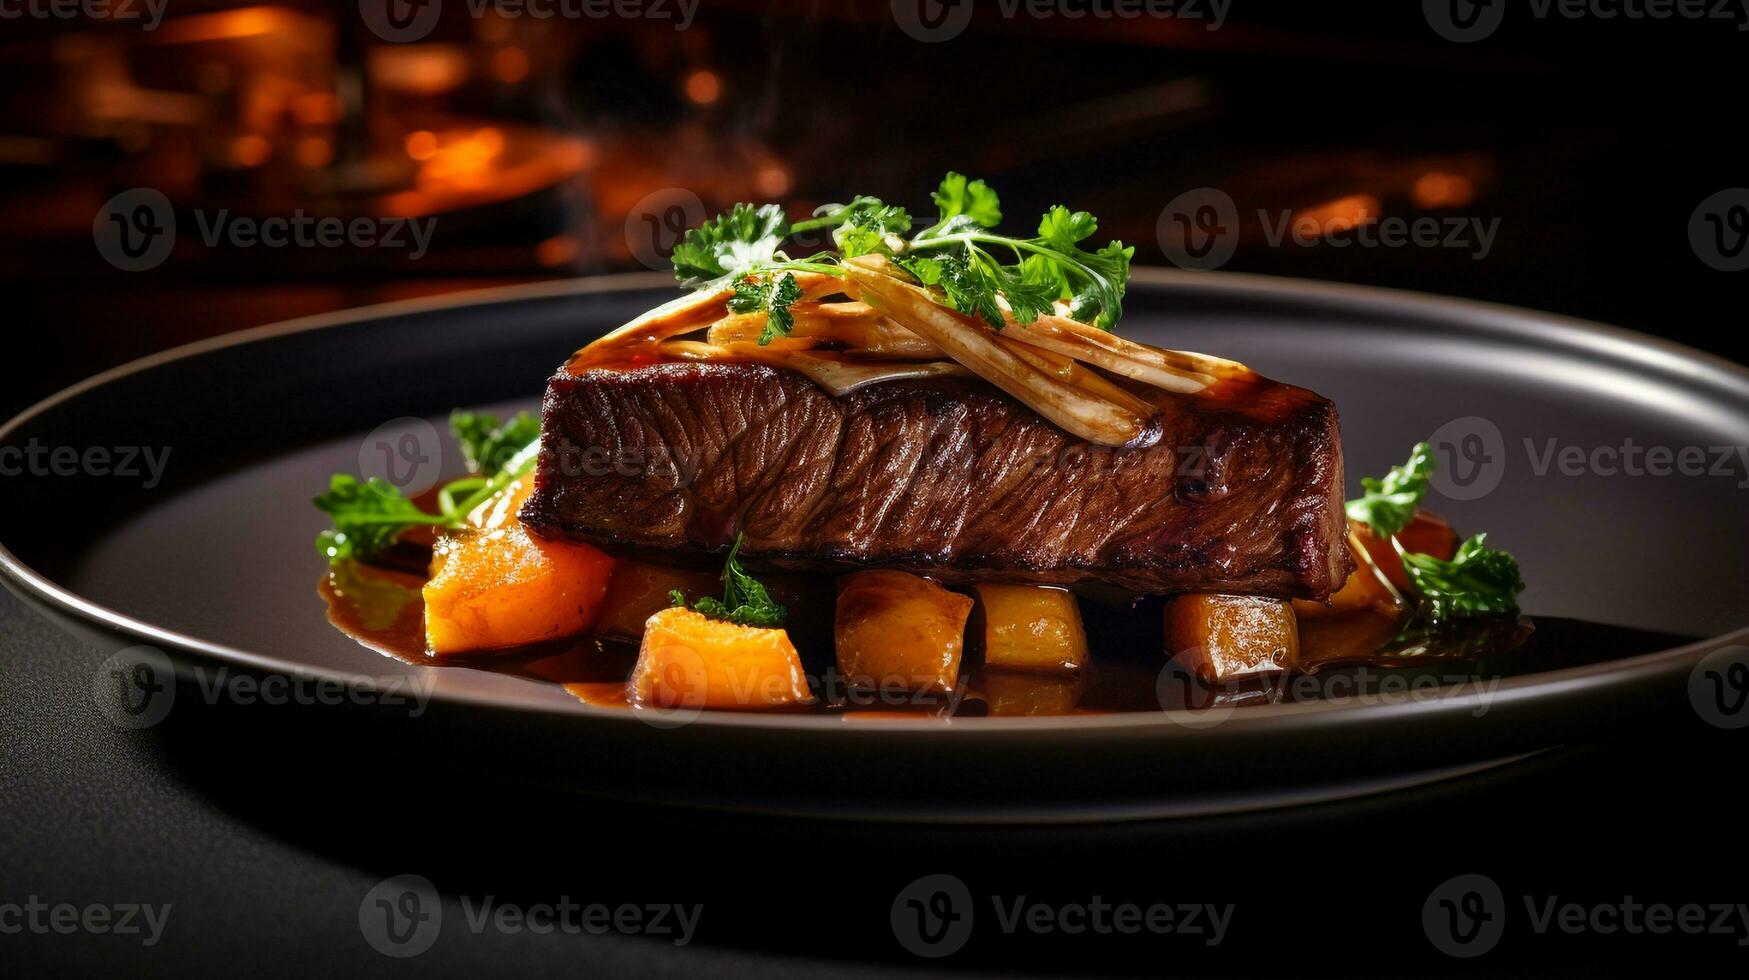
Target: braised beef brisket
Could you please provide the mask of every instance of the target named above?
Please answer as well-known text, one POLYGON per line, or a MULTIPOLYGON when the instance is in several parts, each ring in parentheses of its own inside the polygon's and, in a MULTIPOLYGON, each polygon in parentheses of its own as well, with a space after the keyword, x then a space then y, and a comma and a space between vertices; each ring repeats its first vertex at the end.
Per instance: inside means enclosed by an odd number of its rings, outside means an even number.
POLYGON ((721 553, 742 530, 745 556, 781 567, 827 570, 884 565, 956 580, 990 578, 1066 584, 1096 582, 1142 592, 1218 592, 1322 599, 1343 582, 1352 566, 1344 541, 1342 457, 1335 406, 1308 391, 1259 379, 1239 390, 1181 400, 1162 413, 1163 438, 1151 448, 1120 451, 1076 440, 993 387, 971 378, 889 382, 837 399, 797 373, 750 363, 668 363, 560 374, 549 381, 543 411, 543 445, 537 488, 520 515, 538 534, 592 542, 615 552, 721 553))

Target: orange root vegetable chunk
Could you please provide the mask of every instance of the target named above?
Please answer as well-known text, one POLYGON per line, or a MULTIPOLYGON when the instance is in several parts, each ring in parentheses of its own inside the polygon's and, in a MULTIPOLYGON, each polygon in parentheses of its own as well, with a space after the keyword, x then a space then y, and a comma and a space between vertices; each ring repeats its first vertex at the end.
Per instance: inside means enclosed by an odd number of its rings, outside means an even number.
POLYGON ((720 594, 723 586, 718 572, 667 566, 627 559, 620 562, 612 577, 594 631, 599 635, 635 640, 643 635, 646 622, 655 614, 672 606, 670 591, 679 590, 691 601, 702 596, 720 594))
POLYGON ((1292 606, 1286 601, 1261 597, 1212 594, 1182 595, 1166 604, 1165 631, 1170 653, 1206 683, 1223 683, 1296 668, 1299 652, 1297 625, 1292 606))
MULTIPOLYGON (((1427 554, 1443 560, 1451 560, 1460 541, 1457 534, 1446 520, 1419 509, 1410 521, 1396 536, 1407 552, 1427 554)), ((1398 591, 1407 594, 1413 591, 1399 556, 1388 539, 1378 537, 1369 527, 1351 522, 1351 532, 1360 542, 1375 564, 1398 591)))
POLYGON ((1054 587, 981 582, 975 588, 981 614, 981 634, 986 668, 996 670, 1053 673, 1075 673, 1087 663, 1088 651, 1084 627, 1075 596, 1069 590, 1054 587))
POLYGON ((688 608, 670 607, 650 616, 644 628, 638 659, 627 683, 628 700, 639 706, 675 709, 757 710, 786 707, 809 702, 811 696, 797 651, 784 630, 744 626, 709 618, 688 608))
POLYGON ((525 476, 481 504, 468 517, 469 529, 441 532, 434 547, 430 581, 423 587, 427 649, 437 655, 507 648, 586 632, 596 619, 614 567, 614 559, 587 545, 546 541, 527 532, 514 515, 532 490, 533 479, 525 476))
POLYGON ((878 568, 841 577, 834 624, 837 666, 849 683, 860 688, 946 693, 957 685, 965 631, 973 600, 916 575, 878 568))

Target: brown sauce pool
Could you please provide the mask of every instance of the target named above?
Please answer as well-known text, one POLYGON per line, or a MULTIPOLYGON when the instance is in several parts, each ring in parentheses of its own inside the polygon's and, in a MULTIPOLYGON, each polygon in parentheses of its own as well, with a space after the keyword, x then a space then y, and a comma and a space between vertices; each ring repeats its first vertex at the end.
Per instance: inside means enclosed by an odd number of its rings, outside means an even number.
MULTIPOLYGON (((817 627, 793 634, 817 702, 789 712, 835 715, 854 722, 884 718, 1052 716, 1217 708, 1300 701, 1437 697, 1440 690, 1486 691, 1504 677, 1599 662, 1659 650, 1691 641, 1686 637, 1549 617, 1481 621, 1434 636, 1400 635, 1368 657, 1308 665, 1304 670, 1237 686, 1207 687, 1166 661, 1162 622, 1163 598, 1149 596, 1122 607, 1081 599, 1092 659, 1076 677, 986 670, 975 648, 967 650, 957 691, 945 696, 879 694, 849 689, 835 667, 828 633, 822 638, 817 627)), ((403 662, 433 669, 483 670, 556 685, 587 705, 626 708, 625 681, 637 657, 636 642, 596 637, 575 637, 515 649, 435 658, 424 651, 422 587, 426 577, 411 570, 346 563, 334 568, 318 585, 332 624, 364 647, 403 662)))

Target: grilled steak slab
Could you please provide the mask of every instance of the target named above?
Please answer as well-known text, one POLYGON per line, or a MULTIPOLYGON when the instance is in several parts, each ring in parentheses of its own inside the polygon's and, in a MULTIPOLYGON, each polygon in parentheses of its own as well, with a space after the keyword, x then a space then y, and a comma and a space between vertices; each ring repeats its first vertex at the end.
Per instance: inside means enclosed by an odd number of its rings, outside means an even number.
POLYGON ((958 580, 983 578, 1066 584, 1097 582, 1141 592, 1219 592, 1322 599, 1343 582, 1352 566, 1345 544, 1342 461, 1336 411, 1330 402, 1304 390, 1258 378, 1223 382, 1207 393, 1163 402, 1162 440, 1147 449, 1117 450, 1076 440, 998 390, 978 380, 953 378, 879 383, 837 399, 794 371, 743 363, 665 363, 560 374, 549 381, 543 409, 543 444, 536 488, 520 516, 541 535, 587 541, 621 553, 659 550, 703 555, 722 552, 742 530, 745 556, 778 567, 825 570, 882 565, 958 580))

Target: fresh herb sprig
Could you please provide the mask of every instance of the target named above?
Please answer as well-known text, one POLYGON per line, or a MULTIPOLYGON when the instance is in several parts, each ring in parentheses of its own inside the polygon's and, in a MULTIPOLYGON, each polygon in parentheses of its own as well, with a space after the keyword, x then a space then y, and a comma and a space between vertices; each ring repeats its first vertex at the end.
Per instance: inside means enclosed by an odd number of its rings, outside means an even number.
POLYGON ((1407 552, 1398 540, 1392 537, 1393 546, 1403 561, 1405 571, 1423 602, 1422 615, 1433 624, 1459 618, 1515 614, 1519 611, 1515 596, 1525 588, 1516 559, 1507 552, 1485 547, 1486 534, 1477 534, 1460 544, 1450 561, 1425 554, 1407 552))
POLYGON ((1002 219, 1000 198, 986 183, 950 171, 933 194, 938 220, 912 235, 915 220, 906 209, 867 195, 823 207, 810 219, 790 224, 780 206, 740 204, 687 233, 672 255, 677 279, 686 287, 705 291, 733 283, 735 312, 766 312, 769 324, 759 340, 763 346, 794 328, 790 306, 802 295, 793 273, 814 272, 843 277, 840 261, 866 255, 884 255, 922 285, 939 288, 943 305, 977 317, 1000 331, 1006 323, 1004 312, 1027 324, 1066 301, 1072 318, 1110 330, 1120 319, 1134 249, 1116 241, 1091 250, 1082 246, 1098 231, 1098 221, 1089 213, 1055 205, 1041 217, 1035 237, 1021 238, 995 232, 1002 219), (793 260, 780 250, 782 243, 798 233, 830 228, 838 253, 825 252, 793 260))
POLYGON ((1434 626, 1459 618, 1516 614, 1519 609, 1515 596, 1525 588, 1515 557, 1504 551, 1486 547, 1486 534, 1478 534, 1461 543, 1450 560, 1407 551, 1397 536, 1412 520, 1427 492, 1438 462, 1428 442, 1417 443, 1404 465, 1391 468, 1383 479, 1363 478, 1363 497, 1346 502, 1347 517, 1370 527, 1375 535, 1389 541, 1404 563, 1404 570, 1419 599, 1418 622, 1434 626))
POLYGON ((1390 469, 1383 479, 1362 478, 1363 496, 1346 504, 1346 513, 1350 519, 1369 525, 1380 538, 1388 540, 1407 526, 1427 492, 1437 462, 1428 443, 1420 442, 1414 446, 1406 463, 1390 469))
POLYGON ((502 424, 492 415, 457 412, 451 416, 451 430, 461 447, 471 475, 444 485, 437 494, 438 513, 426 511, 406 498, 396 486, 377 477, 365 481, 349 474, 332 475, 328 491, 314 499, 313 504, 331 517, 334 526, 318 534, 317 549, 334 564, 350 559, 369 561, 391 548, 405 531, 421 526, 460 527, 470 512, 534 468, 538 459, 539 423, 524 412, 502 424))
MULTIPOLYGON (((693 610, 707 617, 746 626, 782 628, 788 615, 785 607, 775 602, 762 584, 744 570, 737 559, 744 537, 738 534, 725 562, 723 574, 724 594, 722 600, 707 595, 692 603, 693 610)), ((678 590, 671 590, 670 597, 673 606, 684 608, 687 604, 684 594, 678 590)))

